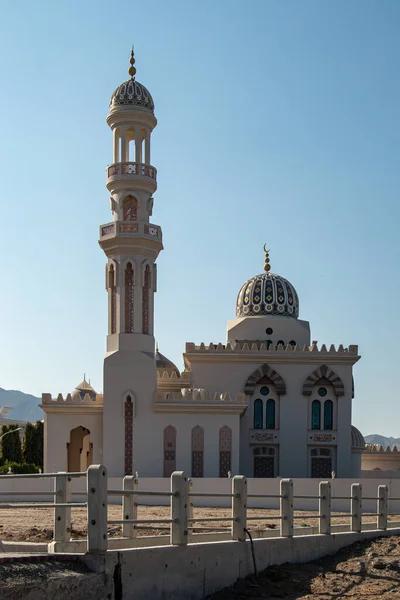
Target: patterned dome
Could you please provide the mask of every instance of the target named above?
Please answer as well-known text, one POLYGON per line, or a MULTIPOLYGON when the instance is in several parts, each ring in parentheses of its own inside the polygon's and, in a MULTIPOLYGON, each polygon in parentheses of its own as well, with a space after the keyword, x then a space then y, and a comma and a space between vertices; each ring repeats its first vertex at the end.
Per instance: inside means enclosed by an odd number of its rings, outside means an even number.
POLYGON ((180 373, 178 369, 175 364, 162 354, 158 351, 158 346, 155 353, 155 357, 156 365, 157 370, 163 371, 174 372, 180 377, 180 373))
POLYGON ((82 401, 87 393, 88 394, 91 400, 95 401, 97 396, 96 392, 92 386, 87 382, 85 378, 84 378, 83 382, 78 385, 71 394, 72 399, 77 399, 79 395, 82 401))
POLYGON ((152 113, 154 110, 154 103, 151 95, 147 89, 141 84, 133 78, 121 84, 112 94, 110 102, 110 109, 119 106, 138 106, 150 110, 152 113))
POLYGON ((269 272, 265 272, 248 280, 241 288, 237 297, 236 312, 237 317, 268 315, 290 316, 288 317, 298 318, 299 312, 299 300, 295 289, 290 282, 278 275, 269 272))
POLYGON ((359 430, 354 426, 351 426, 351 432, 352 448, 355 449, 365 449, 365 440, 363 436, 359 430))

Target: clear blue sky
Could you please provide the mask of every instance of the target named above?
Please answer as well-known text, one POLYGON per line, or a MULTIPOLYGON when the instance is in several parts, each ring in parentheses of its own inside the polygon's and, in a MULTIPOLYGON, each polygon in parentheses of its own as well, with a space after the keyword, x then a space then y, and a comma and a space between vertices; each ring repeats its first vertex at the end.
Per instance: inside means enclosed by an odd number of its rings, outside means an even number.
POLYGON ((352 421, 366 434, 374 432, 400 437, 400 403, 398 380, 400 351, 399 294, 400 83, 400 2, 396 0, 250 0, 196 0, 110 1, 24 0, 9 2, 0 2, 0 116, 1 208, 0 387, 34 393, 71 391, 87 372, 96 390, 101 391, 106 328, 105 259, 97 243, 99 225, 111 220, 104 171, 112 156, 112 136, 105 122, 110 94, 126 78, 130 47, 135 42, 138 78, 153 93, 159 124, 152 137, 152 161, 159 173, 153 220, 163 228, 165 249, 158 261, 159 290, 156 296, 156 335, 161 351, 181 366, 185 341, 225 341, 226 321, 234 317, 235 295, 244 281, 262 270, 264 241, 271 249, 272 270, 288 278, 300 294, 300 317, 311 321, 312 338, 327 344, 358 344, 363 358, 355 367, 356 394, 352 421))

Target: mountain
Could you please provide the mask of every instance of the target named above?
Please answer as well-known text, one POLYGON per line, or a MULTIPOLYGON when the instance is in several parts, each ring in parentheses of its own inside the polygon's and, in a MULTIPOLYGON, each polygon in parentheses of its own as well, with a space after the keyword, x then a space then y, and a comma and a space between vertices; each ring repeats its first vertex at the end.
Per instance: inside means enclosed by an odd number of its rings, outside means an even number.
POLYGON ((15 390, 6 390, 0 387, 0 406, 5 407, 11 407, 12 409, 7 416, 8 419, 13 419, 17 420, 35 422, 44 418, 44 413, 38 406, 41 402, 41 398, 15 390))
POLYGON ((389 445, 392 450, 395 445, 400 450, 400 438, 387 437, 377 434, 372 434, 364 437, 366 443, 371 444, 375 444, 382 445, 385 450, 389 445))

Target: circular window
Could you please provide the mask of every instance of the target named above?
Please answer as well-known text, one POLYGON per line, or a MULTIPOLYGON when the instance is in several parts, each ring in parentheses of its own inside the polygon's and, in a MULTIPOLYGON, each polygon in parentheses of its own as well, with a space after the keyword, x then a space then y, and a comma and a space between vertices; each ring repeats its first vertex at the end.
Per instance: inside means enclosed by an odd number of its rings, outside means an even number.
POLYGON ((273 329, 270 327, 269 327, 265 330, 267 335, 272 335, 273 333, 273 329))
POLYGON ((269 395, 269 388, 267 386, 263 386, 262 388, 261 386, 260 393, 261 395, 265 396, 269 395))
POLYGON ((297 345, 296 341, 292 340, 288 343, 292 346, 296 346, 297 345))
POLYGON ((327 391, 326 388, 322 387, 321 386, 318 390, 318 395, 322 397, 325 397, 327 395, 327 391))

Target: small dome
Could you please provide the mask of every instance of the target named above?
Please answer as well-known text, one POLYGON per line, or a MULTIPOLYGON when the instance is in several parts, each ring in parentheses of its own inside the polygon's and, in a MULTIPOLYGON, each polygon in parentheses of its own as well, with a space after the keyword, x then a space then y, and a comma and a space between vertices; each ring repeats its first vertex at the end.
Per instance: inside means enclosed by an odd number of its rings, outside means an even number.
POLYGON ((96 399, 97 394, 91 385, 84 378, 83 382, 78 385, 71 394, 72 399, 76 399, 79 395, 81 399, 82 401, 87 393, 88 394, 91 400, 95 401, 96 399))
POLYGON ((118 86, 111 96, 110 105, 110 109, 119 106, 138 106, 150 110, 152 113, 154 110, 154 103, 151 95, 147 89, 135 79, 131 79, 118 86))
POLYGON ((354 426, 351 426, 351 434, 352 448, 355 449, 364 449, 366 444, 365 445, 365 440, 363 436, 359 430, 354 426))
POLYGON ((171 372, 169 373, 174 372, 180 377, 180 373, 178 369, 175 364, 157 350, 159 349, 157 348, 155 353, 156 369, 162 372, 164 371, 171 372))
POLYGON ((236 313, 237 317, 268 315, 290 316, 288 317, 298 318, 299 312, 299 302, 297 292, 291 283, 282 277, 273 273, 265 272, 250 279, 242 286, 237 296, 236 313))

